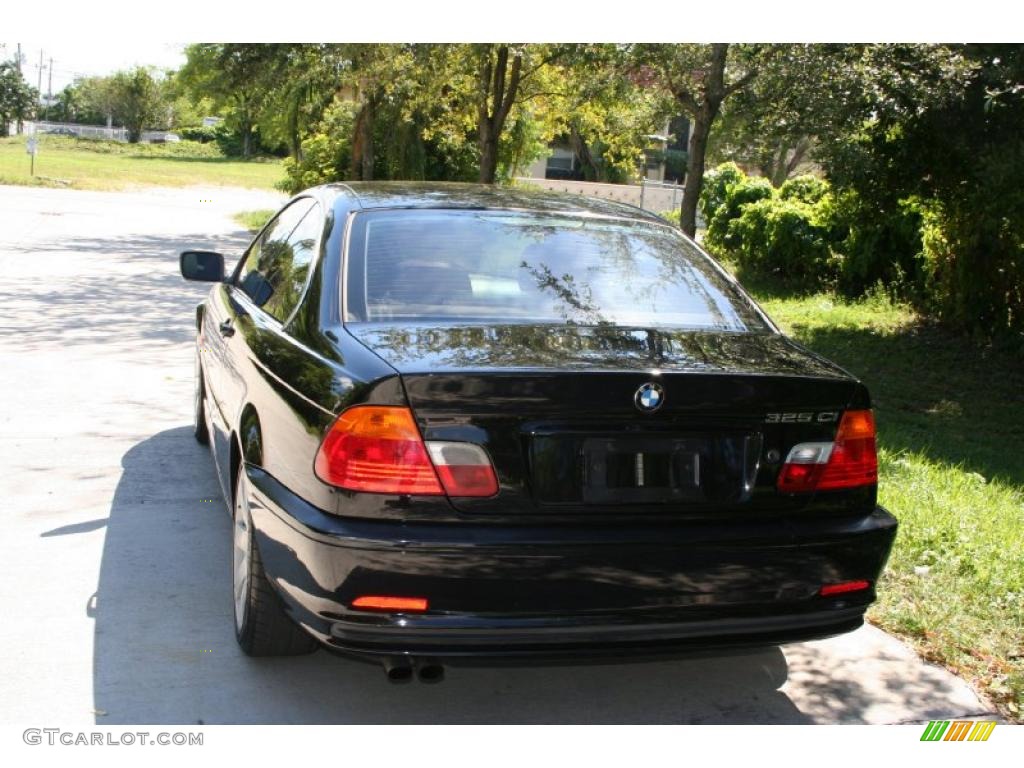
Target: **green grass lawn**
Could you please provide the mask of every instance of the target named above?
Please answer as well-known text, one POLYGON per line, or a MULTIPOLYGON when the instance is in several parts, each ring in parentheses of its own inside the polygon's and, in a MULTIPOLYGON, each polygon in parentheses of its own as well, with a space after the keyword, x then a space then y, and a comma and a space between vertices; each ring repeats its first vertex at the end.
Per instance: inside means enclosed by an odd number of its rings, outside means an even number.
POLYGON ((25 151, 25 136, 0 138, 0 184, 11 184, 68 187, 78 189, 117 190, 139 185, 152 186, 221 185, 271 189, 283 177, 280 162, 276 160, 257 160, 245 161, 223 157, 213 145, 201 145, 191 142, 157 145, 131 145, 114 142, 82 140, 46 135, 40 137, 34 179, 30 174, 30 157, 25 151))
POLYGON ((255 234, 263 227, 276 211, 268 209, 266 210, 261 209, 257 210, 242 211, 232 215, 235 221, 246 229, 255 234))
POLYGON ((873 623, 908 640, 922 655, 961 674, 998 705, 1007 717, 1020 721, 1024 715, 1024 395, 1024 361, 1019 350, 997 349, 961 338, 925 323, 910 310, 878 297, 850 304, 830 295, 790 296, 746 281, 767 312, 795 339, 847 368, 864 381, 872 392, 879 433, 880 459, 880 502, 900 519, 899 537, 879 588, 880 599, 868 615, 873 623))

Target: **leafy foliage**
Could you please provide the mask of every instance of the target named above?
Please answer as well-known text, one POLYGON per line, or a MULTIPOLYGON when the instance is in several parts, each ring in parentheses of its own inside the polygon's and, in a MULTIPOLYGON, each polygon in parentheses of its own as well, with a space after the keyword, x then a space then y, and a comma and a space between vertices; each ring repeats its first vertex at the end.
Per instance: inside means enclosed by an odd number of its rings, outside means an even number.
POLYGON ((248 157, 255 152, 258 140, 257 123, 261 109, 265 106, 277 74, 280 57, 285 46, 277 44, 197 44, 186 47, 187 61, 179 73, 183 85, 196 97, 205 97, 224 114, 225 122, 239 135, 242 156, 248 157))
POLYGON ((859 236, 863 242, 880 241, 892 249, 875 253, 874 259, 887 262, 872 269, 885 273, 912 271, 908 282, 915 287, 915 301, 949 325, 984 336, 1024 333, 1024 197, 1019 180, 1024 172, 1024 151, 1019 128, 1024 120, 1024 45, 970 45, 966 46, 870 46, 863 52, 864 91, 873 107, 858 129, 830 145, 821 158, 832 184, 855 193, 869 214, 859 236), (880 234, 872 237, 867 231, 872 221, 880 234), (920 237, 907 236, 916 224, 920 237))
POLYGON ((722 164, 706 173, 704 184, 699 201, 699 208, 706 222, 710 222, 725 201, 730 186, 744 179, 746 175, 733 161, 722 164))
MULTIPOLYGON (((708 223, 708 229, 705 243, 713 250, 721 252, 729 250, 739 245, 730 228, 732 221, 740 217, 745 206, 772 197, 774 189, 766 179, 742 175, 730 183, 725 184, 720 204, 715 205, 709 198, 709 208, 714 204, 714 211, 708 223)), ((722 174, 731 179, 730 169, 725 169, 722 174)))
POLYGON ((117 73, 110 79, 109 94, 115 118, 127 128, 129 143, 138 143, 144 129, 160 123, 167 124, 166 106, 161 89, 151 73, 146 68, 138 67, 131 71, 117 73))
POLYGON ((803 175, 786 181, 779 187, 779 198, 785 200, 793 200, 811 204, 819 203, 829 191, 829 184, 823 179, 810 175, 803 175))
POLYGON ((35 105, 38 92, 24 80, 15 63, 10 61, 0 62, 0 136, 7 136, 9 123, 18 120, 23 120, 30 116, 35 105))
POLYGON ((749 86, 757 77, 764 58, 770 54, 771 46, 715 44, 638 44, 633 47, 636 78, 655 87, 692 121, 687 157, 687 169, 680 212, 680 227, 689 236, 695 235, 697 206, 702 189, 709 136, 724 103, 749 86))
POLYGON ((727 239, 733 246, 733 252, 740 267, 753 272, 781 277, 790 284, 800 286, 819 286, 830 278, 835 267, 830 244, 830 228, 828 222, 820 219, 813 205, 792 198, 785 199, 778 195, 758 200, 743 206, 740 216, 729 222, 727 239))

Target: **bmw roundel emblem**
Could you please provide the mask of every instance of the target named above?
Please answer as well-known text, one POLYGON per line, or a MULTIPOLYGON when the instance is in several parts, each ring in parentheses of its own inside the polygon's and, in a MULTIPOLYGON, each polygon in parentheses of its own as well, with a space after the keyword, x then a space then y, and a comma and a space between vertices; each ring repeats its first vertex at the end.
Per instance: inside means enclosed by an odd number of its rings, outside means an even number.
POLYGON ((665 397, 663 387, 659 384, 653 382, 642 385, 635 394, 634 400, 637 408, 642 411, 650 413, 659 409, 663 404, 665 397))

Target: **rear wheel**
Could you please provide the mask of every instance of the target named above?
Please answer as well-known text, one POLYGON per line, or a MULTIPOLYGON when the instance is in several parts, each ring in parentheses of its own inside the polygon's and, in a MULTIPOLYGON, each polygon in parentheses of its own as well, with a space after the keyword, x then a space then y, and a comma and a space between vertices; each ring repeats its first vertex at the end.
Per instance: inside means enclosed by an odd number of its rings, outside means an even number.
POLYGON ((244 468, 240 468, 236 482, 233 535, 233 583, 236 638, 243 651, 250 656, 280 656, 305 654, 315 651, 318 646, 315 640, 298 627, 286 614, 281 599, 271 586, 264 571, 255 539, 249 507, 247 482, 244 468))
POLYGON ((199 359, 200 353, 197 347, 195 355, 194 390, 194 438, 201 444, 206 446, 209 442, 209 434, 206 421, 205 406, 205 384, 201 364, 199 359))

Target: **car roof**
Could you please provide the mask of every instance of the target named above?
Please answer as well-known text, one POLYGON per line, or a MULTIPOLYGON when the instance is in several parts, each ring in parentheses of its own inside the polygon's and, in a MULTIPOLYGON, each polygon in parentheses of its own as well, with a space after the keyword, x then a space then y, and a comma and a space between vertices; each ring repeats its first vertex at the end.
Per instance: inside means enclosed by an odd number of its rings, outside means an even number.
POLYGON ((352 198, 361 210, 401 208, 405 209, 446 208, 528 210, 551 213, 584 214, 609 217, 626 218, 666 224, 665 220, 654 214, 624 203, 587 196, 563 193, 527 187, 443 182, 352 182, 323 185, 318 191, 327 196, 352 198))

